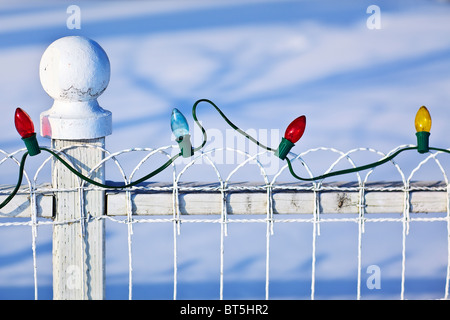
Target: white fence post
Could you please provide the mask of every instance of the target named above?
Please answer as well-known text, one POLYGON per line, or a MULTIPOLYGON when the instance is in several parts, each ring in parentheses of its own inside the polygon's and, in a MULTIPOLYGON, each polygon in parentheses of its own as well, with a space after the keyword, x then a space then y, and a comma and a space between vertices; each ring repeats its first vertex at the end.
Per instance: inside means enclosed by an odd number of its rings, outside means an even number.
MULTIPOLYGON (((64 157, 84 175, 88 175, 93 167, 103 159, 104 137, 111 134, 111 113, 101 108, 96 98, 103 93, 109 83, 110 73, 110 65, 107 55, 97 43, 84 37, 66 37, 57 40, 50 45, 43 54, 40 65, 40 77, 43 88, 54 100, 53 106, 41 114, 41 136, 51 138, 52 148, 62 151, 64 157)), ((85 191, 86 183, 72 173, 58 161, 54 161, 52 169, 52 186, 56 189, 53 237, 53 299, 105 299, 105 238, 104 220, 94 218, 104 214, 105 208, 104 192, 97 190, 85 191)), ((94 171, 89 177, 104 183, 104 166, 94 171)))

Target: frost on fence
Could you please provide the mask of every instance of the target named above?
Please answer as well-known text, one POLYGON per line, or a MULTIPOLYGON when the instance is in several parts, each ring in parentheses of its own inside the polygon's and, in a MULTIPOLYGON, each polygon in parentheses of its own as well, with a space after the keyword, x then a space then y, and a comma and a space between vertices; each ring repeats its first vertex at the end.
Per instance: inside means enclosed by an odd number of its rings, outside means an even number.
MULTIPOLYGON (((425 155, 410 172, 405 172, 395 160, 383 166, 393 168, 387 182, 371 181, 374 169, 344 176, 339 179, 355 179, 349 182, 321 181, 301 183, 286 179, 288 175, 287 165, 280 161, 280 169, 269 174, 261 158, 268 156, 267 151, 251 154, 239 150, 226 148, 209 150, 178 162, 166 169, 169 181, 156 183, 158 175, 149 182, 122 190, 106 190, 107 204, 107 213, 98 219, 107 219, 112 222, 126 224, 128 228, 129 298, 133 296, 133 257, 132 253, 133 227, 134 223, 169 223, 173 225, 173 297, 177 299, 178 257, 177 237, 182 231, 182 223, 220 223, 220 283, 219 296, 223 299, 224 281, 224 246, 228 228, 234 223, 261 223, 266 225, 266 256, 265 297, 270 298, 270 267, 271 239, 278 223, 308 223, 312 225, 311 288, 311 298, 315 298, 316 239, 320 234, 320 224, 328 222, 355 222, 358 227, 357 269, 355 295, 358 300, 361 296, 362 270, 362 236, 367 222, 398 222, 402 224, 402 250, 400 299, 405 297, 406 265, 406 241, 410 223, 414 221, 433 222, 441 221, 447 224, 447 238, 443 240, 449 249, 450 222, 448 169, 442 160, 445 156, 438 152, 425 155), (228 152, 239 156, 239 162, 230 169, 224 170, 215 160, 218 152, 228 152), (440 175, 437 181, 415 181, 417 174, 427 163, 432 163, 440 175), (248 169, 255 173, 255 167, 257 172, 251 182, 237 182, 248 169), (372 217, 370 213, 393 213, 402 213, 397 217, 372 217), (414 212, 445 213, 438 216, 414 217, 414 212), (327 217, 326 213, 350 213, 355 215, 327 217), (194 169, 198 173, 195 180, 185 180, 194 169), (206 180, 201 178, 208 169, 211 173, 206 180), (206 215, 213 218, 191 217, 187 215, 206 215)), ((82 201, 83 191, 97 189, 80 180, 80 186, 74 189, 54 190, 49 183, 39 182, 50 178, 45 176, 44 168, 51 166, 51 157, 47 157, 37 168, 33 176, 25 171, 25 182, 16 199, 0 211, 1 217, 30 217, 24 222, 9 221, 0 223, 0 227, 19 225, 31 225, 36 299, 37 293, 36 236, 39 225, 55 223, 39 217, 52 217, 52 195, 58 192, 78 192, 82 201)), ((144 168, 159 156, 171 158, 172 145, 158 149, 135 148, 112 153, 103 148, 106 158, 90 171, 93 172, 102 165, 108 165, 106 175, 111 169, 118 173, 119 178, 113 184, 130 183, 146 173, 144 168), (139 155, 139 160, 133 170, 125 170, 126 165, 120 158, 127 155, 139 155)), ((308 157, 317 153, 326 154, 325 160, 334 159, 321 173, 327 173, 342 167, 357 167, 356 159, 362 153, 382 158, 386 155, 370 148, 360 148, 344 152, 329 148, 315 148, 296 155, 290 155, 296 168, 307 177, 314 177, 316 163, 307 161, 308 157)), ((19 164, 18 157, 25 150, 21 149, 12 153, 1 151, 0 165, 7 163, 19 164)), ((442 298, 449 298, 450 253, 447 257, 447 274, 442 298)), ((82 208, 77 219, 66 223, 93 220, 82 208)), ((6 197, 12 186, 0 186, 0 201, 6 197)), ((94 148, 93 146, 78 145, 69 147, 94 148)), ((63 156, 66 149, 58 150, 63 156)))

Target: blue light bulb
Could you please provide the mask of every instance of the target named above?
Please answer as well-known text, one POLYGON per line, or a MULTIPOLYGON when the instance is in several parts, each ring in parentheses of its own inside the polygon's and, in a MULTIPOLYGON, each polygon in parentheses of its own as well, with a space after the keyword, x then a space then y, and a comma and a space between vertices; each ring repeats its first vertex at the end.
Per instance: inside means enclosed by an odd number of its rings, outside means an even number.
POLYGON ((177 140, 186 135, 189 134, 189 126, 185 117, 184 116, 178 109, 174 108, 172 111, 171 120, 171 128, 177 140))

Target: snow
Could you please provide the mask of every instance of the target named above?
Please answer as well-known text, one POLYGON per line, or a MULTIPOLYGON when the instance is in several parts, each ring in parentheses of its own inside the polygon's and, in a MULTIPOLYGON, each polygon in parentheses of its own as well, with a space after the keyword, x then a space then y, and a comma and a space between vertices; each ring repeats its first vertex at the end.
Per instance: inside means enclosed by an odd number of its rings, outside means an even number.
MULTIPOLYGON (((431 145, 447 148, 450 92, 450 43, 449 4, 436 1, 377 1, 381 11, 381 30, 371 30, 366 27, 368 1, 210 1, 164 1, 76 1, 81 10, 81 29, 67 29, 67 3, 55 1, 18 1, 0 3, 0 97, 0 133, 0 150, 13 151, 23 147, 12 122, 15 107, 26 109, 39 128, 39 114, 51 107, 53 101, 41 87, 38 70, 40 59, 47 46, 58 38, 69 35, 82 35, 97 41, 108 54, 111 64, 111 81, 98 103, 113 114, 113 133, 105 142, 112 152, 133 147, 158 147, 174 144, 170 129, 170 111, 175 107, 184 113, 192 129, 191 106, 197 99, 208 98, 214 101, 236 125, 255 133, 270 145, 276 145, 289 121, 304 113, 307 117, 306 133, 293 151, 298 152, 319 146, 332 147, 345 151, 359 147, 370 147, 386 153, 399 145, 415 143, 413 119, 420 105, 427 105, 433 119, 431 145)), ((270 298, 306 299, 310 298, 312 229, 311 224, 281 224, 275 226, 271 249, 270 298)), ((185 224, 179 237, 179 298, 219 298, 219 252, 220 228, 218 224, 185 224)), ((354 299, 356 295, 357 224, 352 223, 327 223, 321 225, 321 235, 317 237, 316 297, 354 299)), ((265 274, 265 224, 236 224, 230 225, 225 247, 224 298, 264 298, 265 274)), ((173 285, 172 224, 135 225, 133 237, 133 298, 171 298, 173 285)), ((447 252, 445 223, 413 223, 407 240, 406 298, 442 298, 444 290, 447 252)), ((368 223, 363 237, 362 298, 399 299, 402 223, 368 223), (379 265, 382 272, 382 289, 369 291, 365 284, 367 266, 379 265)), ((0 227, 0 248, 0 298, 34 298, 30 227, 0 227)), ((107 227, 107 298, 128 298, 128 260, 125 225, 108 222, 107 227)), ((51 299, 51 227, 40 227, 38 235, 38 280, 40 299, 51 299)), ((227 133, 229 128, 212 107, 201 105, 197 114, 213 138, 210 147, 234 143, 227 133)), ((193 166, 189 178, 216 181, 213 171, 201 164, 193 166)), ((410 154, 398 159, 407 175, 424 157, 410 154)), ((417 175, 417 179, 443 179, 435 165, 426 165, 417 175)), ((1 183, 14 183, 17 175, 13 166, 1 165, 0 170, 1 183)), ((318 174, 336 159, 317 156, 313 162, 318 174)), ((371 179, 392 179, 394 168, 378 168, 371 179)), ((262 180, 253 169, 239 171, 236 180, 262 180)), ((26 171, 33 174, 42 161, 31 159, 26 171)), ((200 130, 192 128, 194 145, 201 141, 200 130)), ((279 163, 266 162, 275 172, 279 163)), ((39 137, 41 145, 49 145, 49 140, 39 137)), ((128 173, 132 172, 134 163, 125 166, 128 173)), ((228 166, 220 164, 226 178, 228 166)), ((118 179, 113 171, 108 179, 118 179)))

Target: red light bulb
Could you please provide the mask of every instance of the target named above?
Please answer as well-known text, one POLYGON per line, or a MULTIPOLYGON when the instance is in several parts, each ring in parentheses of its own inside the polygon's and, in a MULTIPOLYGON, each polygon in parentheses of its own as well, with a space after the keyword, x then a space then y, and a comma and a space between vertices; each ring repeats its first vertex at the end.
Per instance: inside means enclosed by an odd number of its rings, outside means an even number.
POLYGON ((306 116, 302 115, 291 122, 287 128, 284 137, 280 143, 277 150, 275 151, 275 155, 279 157, 280 159, 285 160, 287 156, 291 149, 294 145, 302 136, 305 130, 306 124, 306 116))
POLYGON ((34 125, 29 115, 24 111, 20 108, 16 108, 15 116, 14 120, 16 129, 21 136, 24 142, 30 156, 38 155, 41 151, 36 138, 36 134, 34 129, 34 125))
POLYGON ((35 134, 34 125, 29 115, 24 111, 20 108, 17 108, 15 114, 15 125, 16 129, 23 139, 24 138, 28 138, 35 134))
POLYGON ((302 136, 305 130, 306 122, 306 116, 302 115, 291 122, 289 126, 287 128, 285 132, 285 136, 284 137, 288 140, 293 143, 296 143, 302 136))

